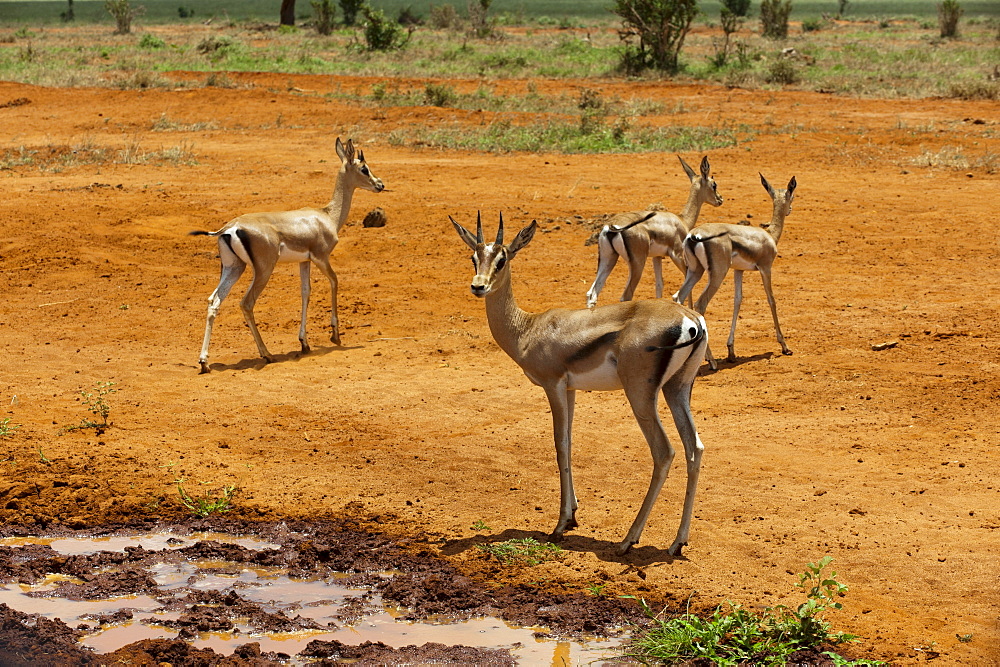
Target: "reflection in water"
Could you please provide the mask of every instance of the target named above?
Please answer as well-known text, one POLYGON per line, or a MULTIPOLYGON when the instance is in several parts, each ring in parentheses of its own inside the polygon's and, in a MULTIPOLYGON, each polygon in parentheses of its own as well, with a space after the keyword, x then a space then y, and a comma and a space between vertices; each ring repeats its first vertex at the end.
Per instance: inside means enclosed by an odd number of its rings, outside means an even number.
MULTIPOLYGON (((177 620, 179 613, 162 611, 163 603, 192 591, 235 592, 244 599, 261 605, 266 611, 314 620, 323 629, 261 634, 246 625, 237 624, 236 631, 201 633, 191 643, 229 656, 240 645, 259 641, 261 650, 296 655, 312 640, 337 640, 354 646, 366 641, 379 642, 397 648, 431 642, 485 648, 509 648, 522 665, 582 665, 613 658, 621 640, 567 641, 536 635, 537 628, 513 627, 496 618, 479 618, 457 623, 404 622, 396 619, 398 612, 369 590, 341 585, 336 577, 324 579, 292 579, 282 569, 214 561, 191 561, 179 563, 156 563, 147 568, 162 593, 160 601, 145 595, 121 597, 116 599, 75 601, 56 597, 34 597, 26 594, 47 591, 72 578, 52 575, 34 586, 16 585, 0 586, 0 601, 19 611, 58 618, 73 628, 87 623, 93 630, 81 643, 104 654, 141 639, 178 637, 178 631, 160 624, 164 620, 177 620), (123 609, 133 609, 132 620, 120 624, 99 625, 91 619, 123 609), (346 598, 365 600, 361 618, 348 623, 342 619, 346 598)), ((255 550, 280 547, 275 544, 244 537, 210 533, 181 536, 169 532, 135 537, 120 536, 89 538, 9 538, 0 540, 1 545, 47 544, 62 554, 91 554, 101 551, 124 551, 127 546, 141 546, 149 551, 182 548, 206 539, 237 544, 255 550)))

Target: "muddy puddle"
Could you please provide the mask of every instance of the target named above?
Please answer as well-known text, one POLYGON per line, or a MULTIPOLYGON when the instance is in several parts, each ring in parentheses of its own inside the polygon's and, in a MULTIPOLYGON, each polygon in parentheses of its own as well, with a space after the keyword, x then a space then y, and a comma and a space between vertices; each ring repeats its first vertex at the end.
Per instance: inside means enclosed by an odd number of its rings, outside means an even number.
POLYGON ((616 661, 622 652, 623 630, 642 617, 633 602, 582 595, 549 595, 519 587, 487 588, 425 552, 378 535, 318 524, 231 524, 224 530, 198 530, 196 526, 166 526, 140 533, 123 528, 108 534, 79 532, 45 536, 6 534, 0 541, 0 664, 34 664, 43 657, 51 664, 84 664, 122 660, 208 664, 304 664, 352 662, 388 664, 448 662, 506 665, 582 665, 616 661))

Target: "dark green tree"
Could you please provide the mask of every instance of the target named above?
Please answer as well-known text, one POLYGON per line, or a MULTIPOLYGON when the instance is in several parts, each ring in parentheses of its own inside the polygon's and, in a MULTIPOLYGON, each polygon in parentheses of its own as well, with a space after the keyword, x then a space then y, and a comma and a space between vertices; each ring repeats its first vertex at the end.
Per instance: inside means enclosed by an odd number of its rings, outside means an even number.
POLYGON ((616 0, 612 10, 621 20, 622 26, 619 30, 619 37, 626 43, 622 63, 626 71, 633 73, 650 68, 672 73, 679 70, 679 55, 692 22, 699 12, 697 0, 616 0))

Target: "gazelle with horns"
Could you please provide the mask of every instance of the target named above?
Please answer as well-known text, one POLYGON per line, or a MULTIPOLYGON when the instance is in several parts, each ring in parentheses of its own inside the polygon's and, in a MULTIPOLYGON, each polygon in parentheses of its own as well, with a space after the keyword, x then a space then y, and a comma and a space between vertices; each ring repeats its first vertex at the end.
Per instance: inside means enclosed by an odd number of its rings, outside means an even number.
POLYGON ((598 268, 595 280, 587 294, 587 307, 595 306, 606 281, 620 256, 624 258, 629 268, 628 282, 620 300, 630 302, 639 283, 647 258, 652 258, 657 299, 663 296, 662 258, 668 257, 683 275, 686 270, 683 253, 683 240, 696 223, 703 203, 719 207, 724 201, 717 191, 717 184, 710 174, 710 165, 706 155, 700 162, 700 173, 696 173, 682 158, 677 156, 690 181, 689 196, 680 216, 667 212, 645 211, 625 213, 615 216, 612 224, 604 226, 598 237, 598 268))
POLYGON ((307 310, 310 292, 310 263, 315 263, 329 280, 332 298, 331 341, 339 346, 340 336, 337 309, 338 278, 330 263, 330 255, 338 243, 340 231, 348 217, 354 191, 358 188, 378 193, 384 189, 383 182, 372 173, 366 163, 363 151, 356 151, 350 138, 345 146, 338 136, 336 143, 336 152, 341 161, 332 200, 322 209, 307 208, 289 211, 246 214, 235 218, 216 232, 194 231, 189 234, 217 237, 221 266, 221 276, 218 286, 209 298, 207 321, 199 362, 201 374, 209 372, 208 353, 213 324, 223 302, 248 265, 253 267, 253 280, 241 302, 241 309, 262 358, 269 362, 273 360, 264 343, 256 324, 253 311, 255 304, 278 262, 298 262, 301 283, 301 322, 298 336, 303 354, 310 350, 306 335, 307 310))
MULTIPOLYGON (((777 256, 777 244, 782 233, 785 217, 790 214, 797 184, 793 175, 786 189, 774 189, 761 173, 760 180, 773 202, 772 219, 766 229, 738 224, 712 223, 703 225, 689 234, 684 243, 685 253, 688 268, 684 283, 672 299, 681 304, 688 299, 694 286, 704 273, 708 271, 708 283, 693 307, 702 315, 723 282, 729 269, 733 268, 734 284, 734 309, 730 333, 727 342, 729 363, 736 361, 734 346, 735 331, 742 299, 743 272, 748 270, 760 273, 772 317, 777 339, 784 355, 791 355, 780 328, 771 281, 772 265, 777 256)), ((711 352, 707 350, 707 358, 712 369, 716 370, 717 364, 711 352)))
POLYGON ((635 520, 616 552, 621 556, 637 543, 671 466, 674 454, 657 412, 658 394, 663 394, 684 447, 687 470, 687 485, 680 526, 669 553, 677 557, 687 543, 703 450, 689 407, 692 387, 706 347, 705 320, 694 311, 667 300, 649 300, 608 305, 592 309, 554 309, 534 314, 518 308, 512 289, 510 261, 534 238, 536 221, 521 230, 508 246, 503 243, 503 217, 494 243, 485 242, 479 217, 475 236, 450 217, 459 236, 473 251, 472 259, 476 272, 471 284, 472 294, 484 298, 489 326, 495 341, 521 368, 530 381, 544 389, 551 409, 557 462, 560 478, 560 514, 551 538, 561 540, 565 531, 575 528, 577 505, 571 467, 571 434, 576 391, 624 391, 654 459, 650 485, 635 520))

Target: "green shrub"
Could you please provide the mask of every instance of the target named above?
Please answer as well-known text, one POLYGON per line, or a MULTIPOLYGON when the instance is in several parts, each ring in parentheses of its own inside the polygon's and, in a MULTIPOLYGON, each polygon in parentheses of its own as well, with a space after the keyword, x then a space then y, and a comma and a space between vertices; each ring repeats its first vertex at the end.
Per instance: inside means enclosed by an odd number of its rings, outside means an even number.
POLYGON ((366 0, 339 0, 339 5, 344 18, 344 24, 350 28, 356 25, 358 13, 362 11, 366 4, 366 0))
POLYGON ((312 0, 311 5, 313 10, 314 20, 314 25, 318 33, 322 35, 331 35, 335 20, 335 8, 331 0, 312 0))
POLYGON ((768 68, 765 80, 770 83, 774 83, 782 85, 789 85, 798 82, 798 74, 793 62, 787 58, 779 57, 773 60, 768 68))
POLYGON ((458 96, 453 87, 448 85, 428 83, 425 88, 425 100, 427 105, 439 107, 449 107, 454 105, 458 98, 458 96))
POLYGON ((616 0, 612 10, 621 20, 622 24, 619 34, 625 45, 620 63, 627 73, 637 73, 649 68, 671 73, 679 71, 679 55, 692 22, 699 12, 697 0, 616 0), (638 37, 638 45, 632 42, 638 37))
POLYGON ((362 9, 364 16, 364 34, 368 50, 375 51, 388 51, 402 48, 407 40, 407 36, 404 36, 404 32, 398 23, 387 18, 383 10, 373 8, 366 4, 362 9))
POLYGON ((462 20, 454 6, 450 4, 445 4, 441 5, 431 5, 429 22, 432 27, 438 29, 456 29, 461 26, 462 20))
POLYGON ((957 0, 944 0, 937 5, 940 33, 940 37, 945 38, 954 38, 958 36, 958 23, 964 11, 957 0))
POLYGON ((112 15, 116 23, 116 27, 115 34, 129 34, 131 31, 131 24, 134 19, 142 15, 145 11, 145 7, 141 6, 132 6, 130 0, 105 0, 104 4, 105 10, 112 15))
POLYGON ((788 20, 792 7, 792 0, 761 0, 761 14, 762 34, 765 38, 774 39, 785 39, 788 34, 788 20))

